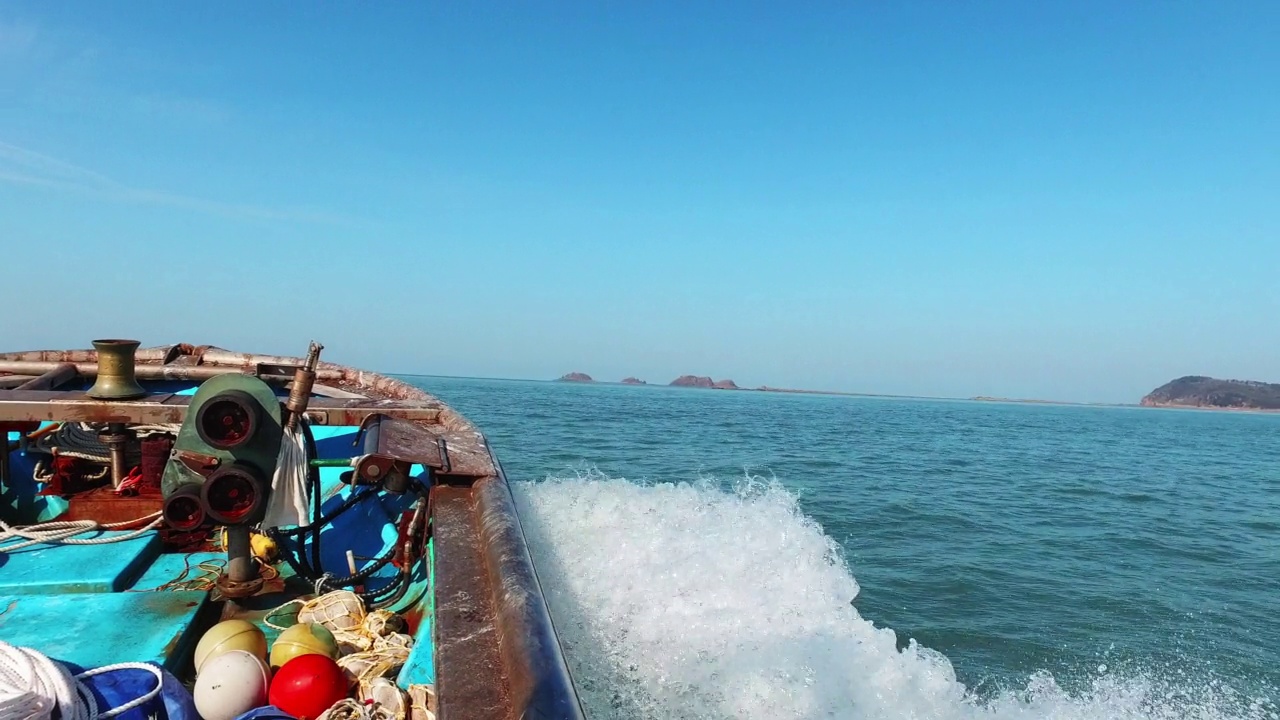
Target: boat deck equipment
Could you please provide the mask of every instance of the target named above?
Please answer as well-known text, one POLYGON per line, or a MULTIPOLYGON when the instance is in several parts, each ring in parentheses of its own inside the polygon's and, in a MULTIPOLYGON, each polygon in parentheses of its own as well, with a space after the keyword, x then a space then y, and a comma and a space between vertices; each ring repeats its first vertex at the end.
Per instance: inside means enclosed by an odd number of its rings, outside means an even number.
MULTIPOLYGON (((0 664, 45 674, 90 671, 80 681, 105 709, 122 704, 129 682, 93 672, 124 661, 147 664, 164 683, 146 679, 132 706, 103 717, 196 719, 181 698, 196 680, 193 652, 202 635, 218 622, 241 619, 261 628, 269 641, 320 604, 335 598, 360 605, 358 615, 384 610, 398 618, 399 634, 369 635, 367 654, 390 646, 374 669, 337 659, 362 690, 326 713, 333 720, 361 717, 462 720, 581 719, 582 712, 530 557, 506 477, 482 433, 453 409, 417 388, 392 378, 319 360, 323 348, 314 342, 303 358, 255 355, 184 344, 145 348, 130 340, 98 340, 92 350, 0 353, 0 584, 0 664), (396 711, 392 701, 365 698, 373 675, 388 677, 409 701, 396 711)), ((41 702, 42 695, 18 689, 10 700, 0 682, 0 719, 10 706, 41 702)), ((62 715, 86 710, 71 698, 62 715)))

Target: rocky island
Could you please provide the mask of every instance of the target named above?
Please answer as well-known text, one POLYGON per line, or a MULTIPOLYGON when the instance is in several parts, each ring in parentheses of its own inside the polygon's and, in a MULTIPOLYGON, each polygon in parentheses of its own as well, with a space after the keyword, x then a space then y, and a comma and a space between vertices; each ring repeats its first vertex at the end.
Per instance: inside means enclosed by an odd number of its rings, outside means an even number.
POLYGON ((636 385, 645 385, 648 383, 646 381, 639 379, 635 377, 628 377, 621 380, 621 384, 636 385))
POLYGON ((1185 376, 1174 380, 1156 389, 1141 400, 1141 405, 1152 407, 1191 407, 1229 409, 1280 410, 1280 385, 1255 381, 1224 380, 1203 376, 1185 376))
POLYGON ((584 373, 576 372, 571 372, 559 378, 559 382, 573 382, 590 383, 595 381, 590 376, 584 373))
POLYGON ((705 376, 683 375, 671 382, 669 385, 679 387, 690 387, 716 389, 739 389, 737 385, 732 380, 726 379, 727 380, 714 381, 711 377, 705 376))

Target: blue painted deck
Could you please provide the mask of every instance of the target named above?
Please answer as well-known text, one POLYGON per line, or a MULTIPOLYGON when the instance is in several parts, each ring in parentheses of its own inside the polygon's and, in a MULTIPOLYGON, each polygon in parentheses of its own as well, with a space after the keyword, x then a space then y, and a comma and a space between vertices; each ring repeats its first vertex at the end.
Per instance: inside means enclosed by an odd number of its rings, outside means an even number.
POLYGON ((160 554, 130 588, 137 590, 153 590, 169 582, 178 580, 182 575, 185 565, 190 568, 183 580, 194 580, 204 573, 196 566, 205 561, 225 562, 226 555, 222 552, 197 552, 188 554, 180 553, 160 554))
POLYGON ((207 601, 207 592, 151 592, 113 593, 0 596, 0 637, 10 644, 34 648, 53 658, 89 668, 125 661, 147 661, 166 664, 172 651, 187 643, 193 643, 199 638, 185 637, 199 608, 207 601))
MULTIPOLYGON (((68 545, 60 546, 36 545, 10 553, 0 552, 0 595, 118 592, 129 587, 160 554, 161 544, 155 531, 134 539, 103 545, 68 545)), ((128 534, 123 532, 104 532, 80 535, 76 539, 90 539, 128 534)))

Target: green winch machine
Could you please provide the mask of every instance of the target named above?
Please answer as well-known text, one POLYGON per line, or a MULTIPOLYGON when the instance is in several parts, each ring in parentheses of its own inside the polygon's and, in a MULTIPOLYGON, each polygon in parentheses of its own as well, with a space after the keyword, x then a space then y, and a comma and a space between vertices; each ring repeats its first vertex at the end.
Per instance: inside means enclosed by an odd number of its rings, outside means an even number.
POLYGON ((286 429, 294 430, 306 408, 314 380, 320 345, 312 343, 305 366, 298 368, 290 395, 284 405, 271 387, 259 377, 236 374, 218 375, 201 383, 192 399, 162 477, 163 518, 171 529, 181 532, 202 532, 213 526, 226 527, 227 567, 216 582, 219 590, 225 597, 238 598, 255 594, 263 584, 250 550, 250 528, 262 520, 270 499, 273 479, 286 429))

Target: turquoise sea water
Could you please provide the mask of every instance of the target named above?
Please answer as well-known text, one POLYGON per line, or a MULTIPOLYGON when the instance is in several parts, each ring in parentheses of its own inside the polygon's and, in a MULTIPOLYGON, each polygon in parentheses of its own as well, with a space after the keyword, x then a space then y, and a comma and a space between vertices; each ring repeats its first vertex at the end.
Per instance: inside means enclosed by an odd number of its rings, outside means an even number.
POLYGON ((486 432, 513 482, 531 548, 576 680, 592 718, 835 718, 852 717, 1187 718, 1280 718, 1280 415, 840 397, 512 381, 412 378, 474 420, 486 432))

